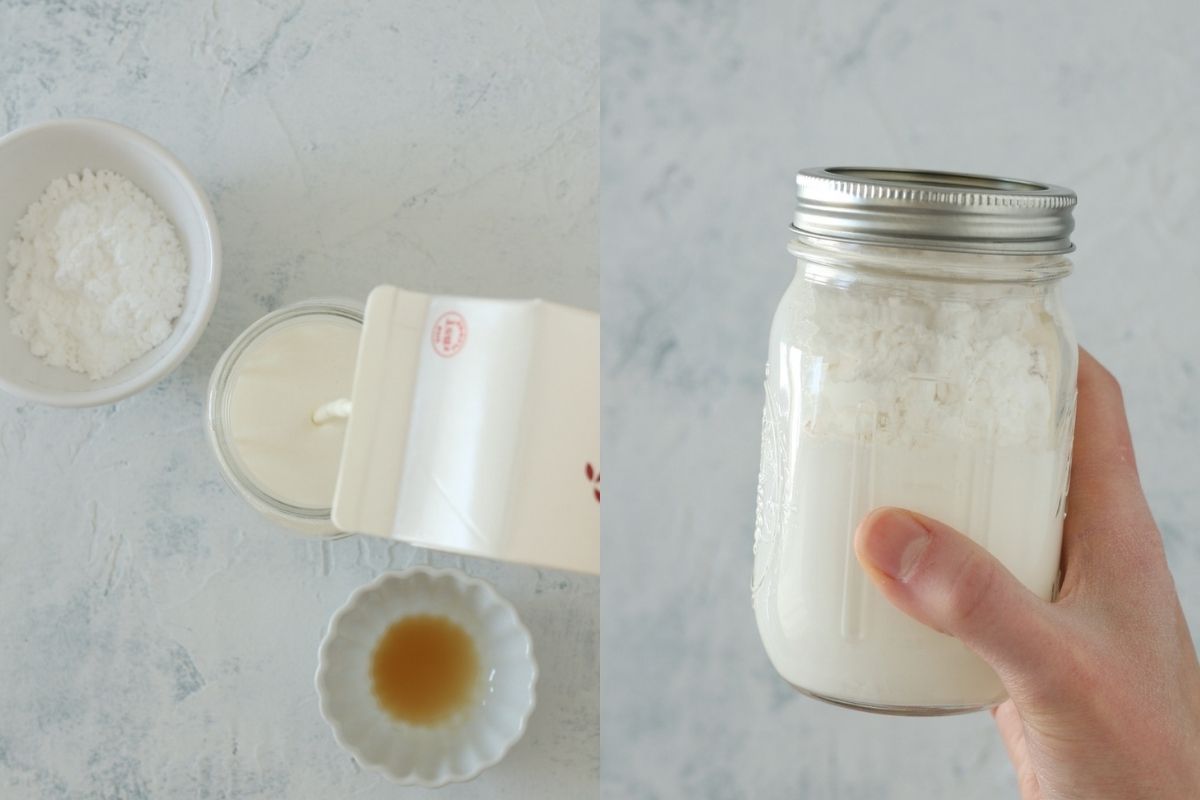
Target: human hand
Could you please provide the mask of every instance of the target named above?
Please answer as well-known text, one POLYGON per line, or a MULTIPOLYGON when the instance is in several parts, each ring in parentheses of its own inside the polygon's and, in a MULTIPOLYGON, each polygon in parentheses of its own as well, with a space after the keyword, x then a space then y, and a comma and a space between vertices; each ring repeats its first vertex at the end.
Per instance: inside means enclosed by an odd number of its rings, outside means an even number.
POLYGON ((992 711, 1016 772, 1023 800, 1085 799, 1090 800, 1193 800, 1200 797, 1200 666, 1165 558, 1162 541, 1140 485, 1120 388, 1111 374, 1081 348, 1076 429, 1064 534, 1061 590, 1055 602, 1045 602, 1026 589, 995 558, 965 536, 930 518, 898 509, 878 509, 863 520, 854 542, 860 562, 890 602, 922 623, 957 637, 994 667, 1011 697, 992 711))

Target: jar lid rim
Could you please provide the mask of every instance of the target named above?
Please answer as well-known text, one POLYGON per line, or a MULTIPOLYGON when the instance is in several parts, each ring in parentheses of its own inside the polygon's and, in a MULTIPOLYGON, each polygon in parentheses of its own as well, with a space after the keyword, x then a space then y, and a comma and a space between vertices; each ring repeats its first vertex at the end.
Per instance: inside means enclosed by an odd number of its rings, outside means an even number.
POLYGON ((826 167, 799 170, 796 177, 797 201, 792 227, 798 234, 838 240, 887 245, 985 253, 1058 254, 1072 251, 1073 210, 1078 199, 1072 190, 1049 183, 959 172, 875 167, 826 167))

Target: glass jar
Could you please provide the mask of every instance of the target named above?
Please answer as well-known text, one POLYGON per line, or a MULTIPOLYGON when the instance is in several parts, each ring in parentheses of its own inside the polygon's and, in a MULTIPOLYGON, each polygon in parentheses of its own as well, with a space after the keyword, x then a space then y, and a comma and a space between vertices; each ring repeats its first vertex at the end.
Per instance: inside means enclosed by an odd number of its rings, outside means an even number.
POLYGON ((363 305, 350 301, 318 298, 279 309, 252 323, 227 349, 212 372, 207 399, 207 436, 226 481, 244 500, 269 519, 300 533, 330 538, 345 536, 332 523, 332 506, 346 425, 345 413, 352 388, 358 342, 363 322, 363 305), (315 415, 322 407, 335 412, 315 415))
POLYGON ((797 689, 820 699, 861 709, 899 714, 941 714, 973 710, 1000 702, 1006 694, 995 672, 957 640, 925 627, 894 608, 868 580, 852 548, 856 526, 870 510, 883 505, 909 508, 952 525, 988 549, 1035 594, 1050 600, 1056 591, 1074 415, 1077 348, 1060 295, 1060 280, 1070 272, 1073 193, 1060 187, 972 175, 833 167, 800 172, 791 253, 798 258, 797 273, 773 316, 768 357, 752 595, 760 635, 775 669, 797 689))

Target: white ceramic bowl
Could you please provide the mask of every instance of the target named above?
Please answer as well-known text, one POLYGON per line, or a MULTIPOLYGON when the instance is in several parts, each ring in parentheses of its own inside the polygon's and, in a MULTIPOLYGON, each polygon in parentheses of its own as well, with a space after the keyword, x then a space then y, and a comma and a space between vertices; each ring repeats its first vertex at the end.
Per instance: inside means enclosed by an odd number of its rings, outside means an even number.
POLYGON ((353 593, 347 603, 333 616, 321 647, 316 682, 321 711, 339 743, 361 763, 378 770, 397 782, 433 787, 474 778, 485 769, 499 762, 522 736, 535 703, 536 666, 529 633, 510 604, 487 583, 456 571, 421 567, 385 574, 353 593), (399 722, 382 711, 373 695, 370 670, 372 656, 378 640, 395 621, 416 614, 442 615, 461 626, 475 642, 480 668, 481 700, 455 722, 430 728, 399 722))
POLYGON ((215 216, 202 188, 175 157, 143 134, 112 122, 92 119, 55 120, 21 129, 0 138, 0 389, 20 398, 59 406, 78 407, 110 404, 148 387, 168 374, 186 357, 203 332, 217 299, 220 267, 220 245, 215 216), (53 180, 84 169, 111 170, 128 178, 156 202, 173 224, 189 264, 189 281, 182 312, 166 341, 106 379, 96 381, 62 367, 50 367, 31 354, 28 343, 10 331, 12 311, 5 300, 9 271, 8 248, 16 223, 53 180))

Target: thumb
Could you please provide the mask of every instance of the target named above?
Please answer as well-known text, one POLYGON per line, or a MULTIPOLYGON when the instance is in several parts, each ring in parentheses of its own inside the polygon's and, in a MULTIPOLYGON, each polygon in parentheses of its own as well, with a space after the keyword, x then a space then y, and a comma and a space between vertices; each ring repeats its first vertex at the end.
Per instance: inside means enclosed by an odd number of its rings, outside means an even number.
POLYGON ((1022 585, 998 560, 968 537, 933 519, 901 509, 884 508, 873 511, 859 525, 854 544, 860 562, 876 585, 893 605, 922 623, 960 639, 994 668, 1010 691, 1040 673, 1046 658, 1054 652, 1048 605, 1022 585))

